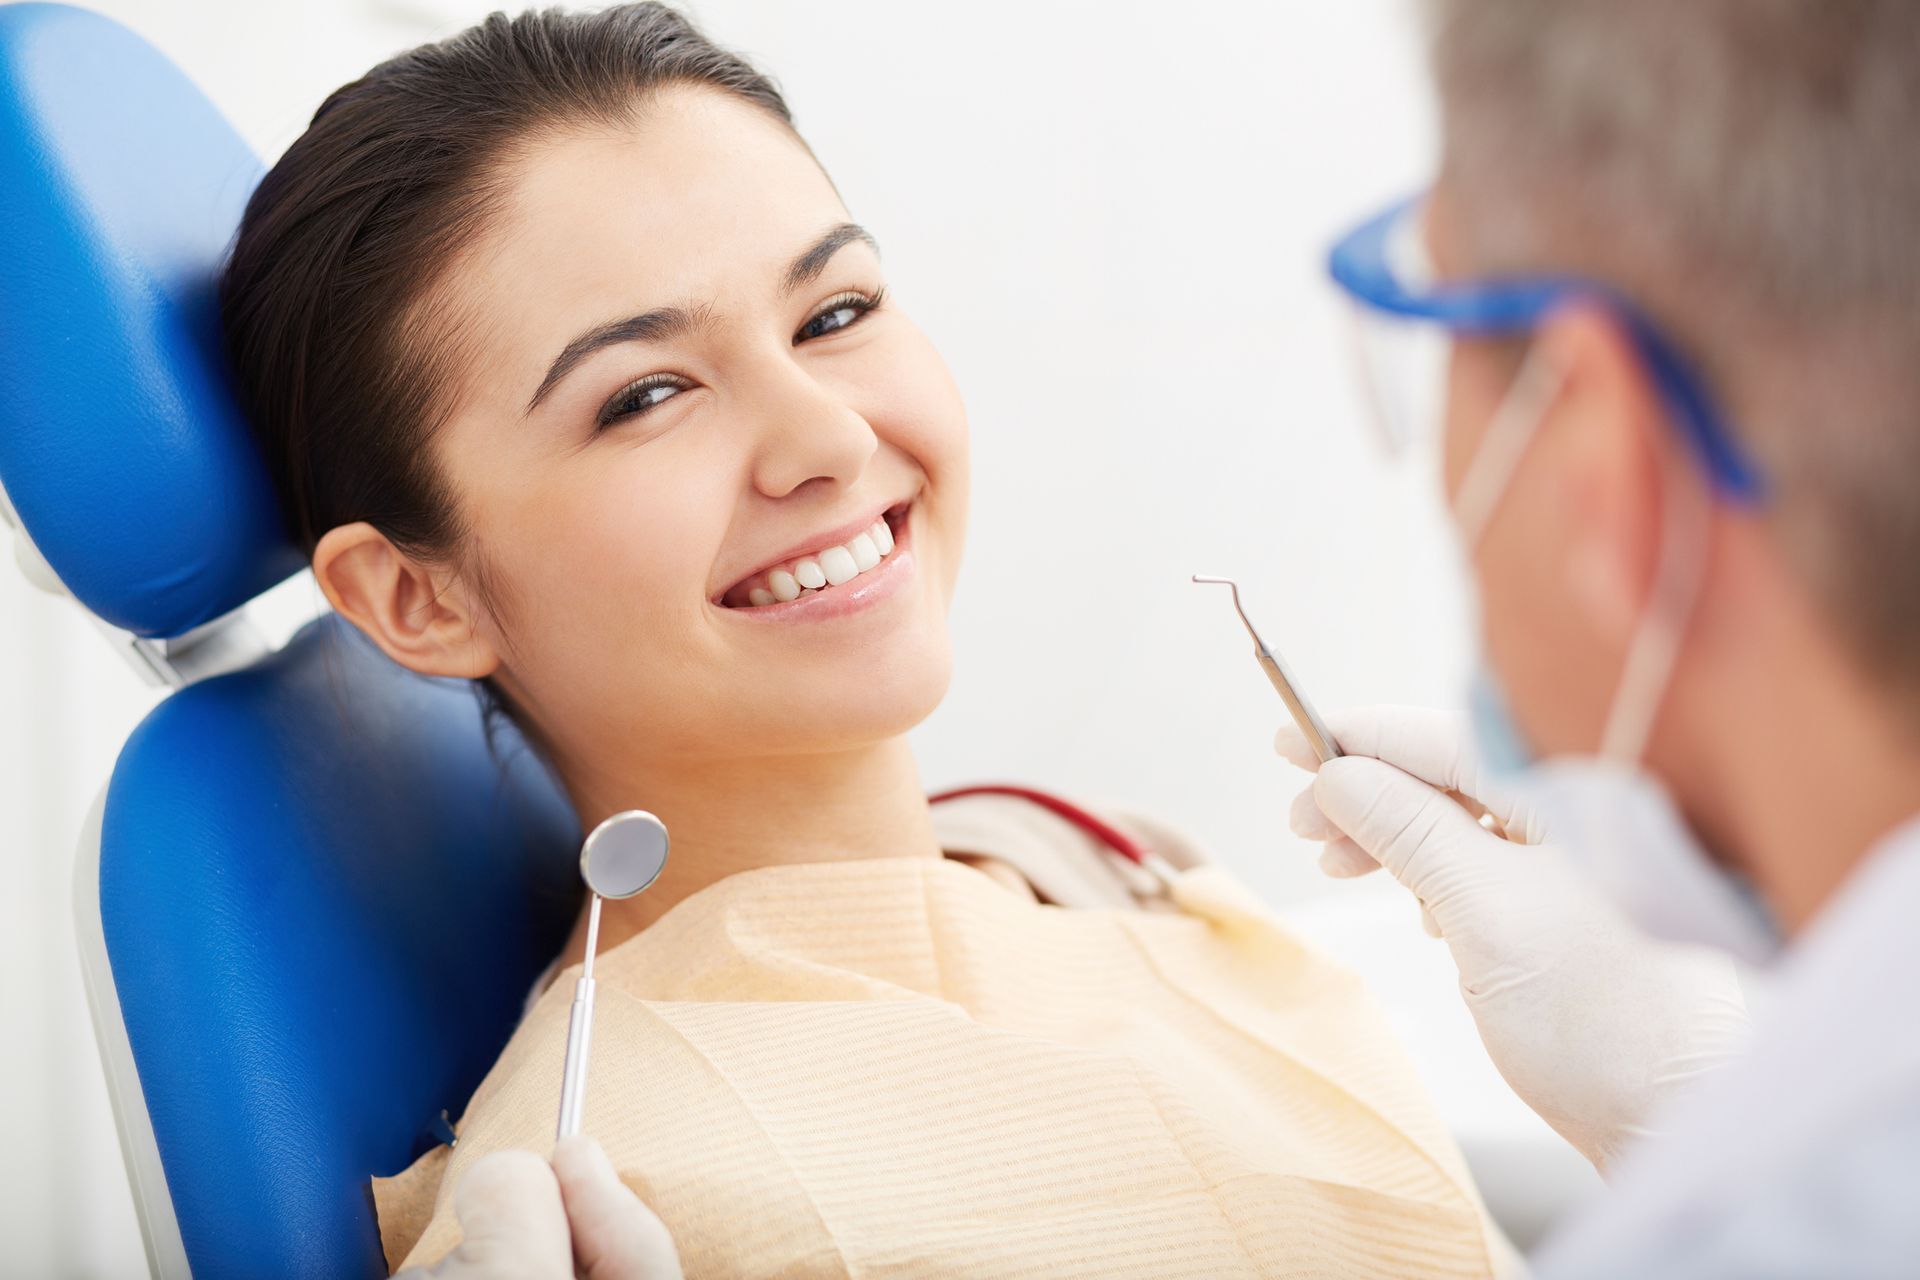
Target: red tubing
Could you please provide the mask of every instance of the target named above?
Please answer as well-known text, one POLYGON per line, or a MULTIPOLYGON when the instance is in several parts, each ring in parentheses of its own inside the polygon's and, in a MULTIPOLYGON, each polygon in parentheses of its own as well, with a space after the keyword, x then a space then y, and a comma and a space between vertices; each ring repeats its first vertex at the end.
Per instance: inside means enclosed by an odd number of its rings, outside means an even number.
POLYGON ((1115 852, 1137 864, 1144 864, 1147 851, 1141 844, 1100 818, 1074 804, 1045 792, 1030 788, 1000 784, 965 786, 929 796, 930 804, 968 796, 989 794, 1011 796, 1027 800, 1056 814, 1105 844, 1115 852))

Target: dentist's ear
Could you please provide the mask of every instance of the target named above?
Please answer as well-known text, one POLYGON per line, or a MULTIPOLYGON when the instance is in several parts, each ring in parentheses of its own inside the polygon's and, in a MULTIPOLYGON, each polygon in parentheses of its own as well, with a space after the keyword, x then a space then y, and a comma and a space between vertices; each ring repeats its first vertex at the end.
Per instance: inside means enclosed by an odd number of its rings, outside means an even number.
POLYGON ((1564 565, 1566 600, 1598 634, 1625 643, 1646 608, 1659 562, 1666 468, 1685 465, 1657 387, 1648 375, 1634 339, 1618 318, 1602 307, 1575 304, 1551 315, 1535 335, 1542 357, 1553 361, 1565 379, 1541 431, 1541 443, 1554 454, 1554 500, 1563 506, 1569 532, 1564 565))
POLYGON ((356 522, 332 528, 319 540, 312 558, 312 574, 333 608, 372 639, 391 659, 423 675, 474 678, 490 675, 500 666, 499 655, 481 628, 471 585, 450 567, 425 564, 406 555, 368 522, 356 522))

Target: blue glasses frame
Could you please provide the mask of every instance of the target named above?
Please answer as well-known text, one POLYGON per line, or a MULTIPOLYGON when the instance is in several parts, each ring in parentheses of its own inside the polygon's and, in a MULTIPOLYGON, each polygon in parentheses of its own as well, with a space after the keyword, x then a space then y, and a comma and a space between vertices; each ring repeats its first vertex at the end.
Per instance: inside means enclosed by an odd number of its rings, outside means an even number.
POLYGON ((1522 333, 1534 329, 1549 312, 1574 300, 1605 306, 1627 329, 1671 414, 1720 493, 1734 502, 1754 505, 1765 498, 1765 480, 1676 349, 1631 301, 1602 283, 1574 276, 1547 276, 1483 282, 1446 282, 1426 288, 1412 288, 1395 274, 1389 262, 1389 239, 1396 226, 1421 200, 1417 197, 1398 203, 1354 229, 1333 246, 1327 263, 1333 280, 1358 302, 1389 315, 1437 324, 1453 332, 1483 335, 1522 333))

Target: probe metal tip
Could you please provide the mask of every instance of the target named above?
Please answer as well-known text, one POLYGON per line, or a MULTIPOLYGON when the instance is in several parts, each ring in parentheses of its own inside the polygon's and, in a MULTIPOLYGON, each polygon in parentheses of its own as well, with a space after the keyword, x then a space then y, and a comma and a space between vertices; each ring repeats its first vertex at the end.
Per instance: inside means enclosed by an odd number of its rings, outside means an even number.
POLYGON ((1242 607, 1236 581, 1224 577, 1194 574, 1191 581, 1197 583, 1226 585, 1230 587, 1234 608, 1254 645, 1256 659, 1272 685, 1280 696, 1318 758, 1323 762, 1341 755, 1341 750, 1324 723, 1296 688, 1280 657, 1269 648, 1242 607))
POLYGON ((1243 624, 1259 650, 1265 651, 1266 647, 1241 605, 1237 582, 1230 578, 1207 575, 1195 574, 1190 578, 1194 583, 1228 585, 1231 591, 1233 605, 1243 624))

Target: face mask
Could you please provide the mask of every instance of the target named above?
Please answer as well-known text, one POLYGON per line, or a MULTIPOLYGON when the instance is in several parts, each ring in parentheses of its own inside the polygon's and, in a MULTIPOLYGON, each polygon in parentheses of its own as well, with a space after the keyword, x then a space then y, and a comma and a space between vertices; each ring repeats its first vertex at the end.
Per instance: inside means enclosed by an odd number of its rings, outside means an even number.
MULTIPOLYGON (((1778 925, 1748 881, 1720 867, 1701 849, 1663 786, 1640 765, 1655 715, 1663 698, 1703 570, 1710 510, 1705 496, 1676 477, 1664 502, 1661 557, 1649 606, 1635 630, 1596 754, 1540 761, 1518 728, 1483 653, 1477 656, 1468 699, 1474 744, 1489 772, 1535 805, 1551 840, 1580 862, 1599 887, 1645 932, 1665 940, 1716 945, 1753 964, 1770 959, 1781 946, 1778 925)), ((1561 386, 1562 376, 1535 347, 1493 418, 1463 480, 1454 510, 1463 554, 1470 557, 1507 488, 1523 452, 1561 386)))

